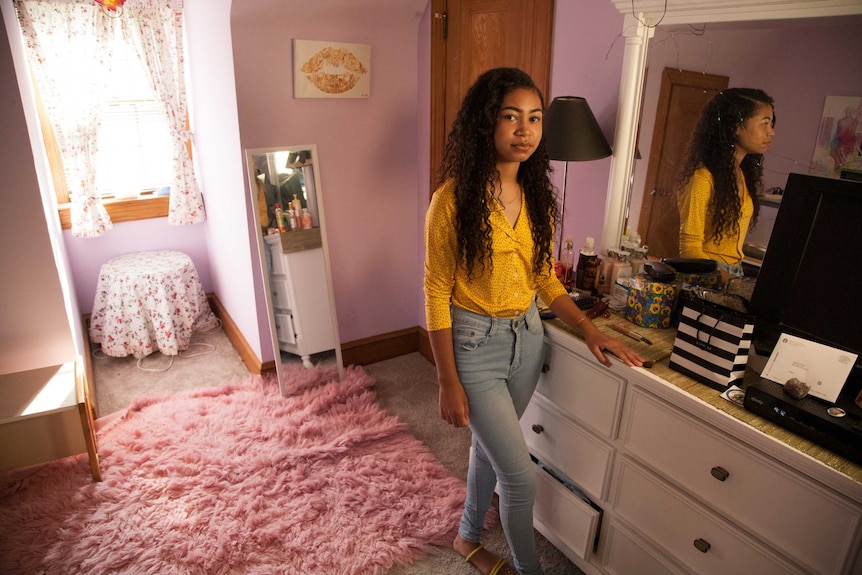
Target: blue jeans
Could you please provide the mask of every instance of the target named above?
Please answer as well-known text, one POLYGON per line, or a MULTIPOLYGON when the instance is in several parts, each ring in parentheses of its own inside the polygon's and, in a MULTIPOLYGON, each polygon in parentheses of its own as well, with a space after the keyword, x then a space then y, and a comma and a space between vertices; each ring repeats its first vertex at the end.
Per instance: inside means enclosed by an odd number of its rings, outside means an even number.
POLYGON ((744 277, 744 272, 741 263, 733 264, 727 264, 723 262, 717 262, 717 267, 733 276, 738 277, 744 277))
POLYGON ((533 525, 533 506, 535 495, 535 469, 519 424, 519 419, 525 410, 535 389, 544 359, 543 326, 534 302, 524 315, 514 318, 497 318, 480 315, 453 306, 453 342, 457 371, 469 402, 470 428, 472 432, 472 451, 468 469, 466 502, 458 533, 465 541, 478 542, 495 487, 499 485, 500 516, 503 529, 514 558, 514 567, 523 575, 539 575, 543 573, 537 553, 533 525))

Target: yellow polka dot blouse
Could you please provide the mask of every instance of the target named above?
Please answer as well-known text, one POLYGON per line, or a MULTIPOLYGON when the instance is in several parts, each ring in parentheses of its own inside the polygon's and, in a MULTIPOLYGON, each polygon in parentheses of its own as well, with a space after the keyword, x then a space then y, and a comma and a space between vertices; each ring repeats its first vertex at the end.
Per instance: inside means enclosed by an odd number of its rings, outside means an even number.
POLYGON ((685 189, 681 191, 679 199, 680 227, 680 256, 687 258, 700 258, 711 259, 731 265, 739 263, 743 257, 743 245, 753 212, 753 203, 743 179, 741 194, 743 198, 742 211, 739 223, 740 234, 724 234, 720 242, 716 242, 708 208, 714 189, 714 178, 707 168, 701 167, 696 170, 685 189))
POLYGON ((488 193, 487 200, 491 205, 490 222, 492 233, 492 253, 493 272, 490 266, 477 267, 472 278, 468 278, 463 266, 457 266, 457 240, 455 228, 455 211, 454 181, 450 180, 435 192, 426 215, 425 230, 426 254, 424 272, 424 286, 427 329, 433 331, 451 327, 450 303, 472 312, 494 317, 515 317, 527 311, 537 291, 543 301, 549 303, 567 291, 555 276, 552 263, 541 275, 535 275, 532 268, 533 241, 526 204, 522 194, 522 210, 513 229, 503 211, 488 193))

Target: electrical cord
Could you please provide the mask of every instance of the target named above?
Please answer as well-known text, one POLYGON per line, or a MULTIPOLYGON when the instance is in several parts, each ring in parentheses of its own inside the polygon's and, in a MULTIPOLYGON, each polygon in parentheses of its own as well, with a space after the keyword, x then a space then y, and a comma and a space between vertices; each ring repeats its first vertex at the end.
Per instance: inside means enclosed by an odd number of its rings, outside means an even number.
MULTIPOLYGON (((172 367, 174 359, 177 356, 183 359, 189 359, 210 354, 216 350, 215 345, 201 342, 189 343, 187 348, 181 351, 177 354, 168 356, 170 359, 166 368, 150 368, 143 365, 148 356, 137 359, 136 366, 139 370, 150 372, 164 372, 168 370, 172 367), (205 349, 207 351, 198 351, 193 353, 189 353, 189 348, 196 347, 205 349)), ((214 327, 209 330, 197 332, 203 335, 210 335, 221 331, 223 326, 221 320, 216 317, 216 323, 214 327)), ((91 351, 92 357, 97 360, 103 360, 111 357, 104 353, 101 348, 97 348, 91 351)))

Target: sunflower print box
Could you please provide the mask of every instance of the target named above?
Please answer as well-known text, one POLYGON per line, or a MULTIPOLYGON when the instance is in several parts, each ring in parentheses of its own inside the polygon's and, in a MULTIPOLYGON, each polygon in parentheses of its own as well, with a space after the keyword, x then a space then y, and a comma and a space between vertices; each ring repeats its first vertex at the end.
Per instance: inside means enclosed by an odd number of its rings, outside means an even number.
POLYGON ((627 320, 638 326, 648 328, 667 328, 671 326, 671 316, 679 290, 678 284, 672 283, 657 282, 645 274, 639 274, 632 278, 627 303, 624 314, 627 320))

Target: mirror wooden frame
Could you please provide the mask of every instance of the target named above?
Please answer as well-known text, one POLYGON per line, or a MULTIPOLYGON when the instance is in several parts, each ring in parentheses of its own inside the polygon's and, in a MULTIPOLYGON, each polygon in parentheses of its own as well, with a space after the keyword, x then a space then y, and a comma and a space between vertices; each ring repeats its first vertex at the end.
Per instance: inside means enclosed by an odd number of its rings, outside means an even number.
POLYGON ((313 190, 315 195, 316 213, 321 240, 324 266, 334 338, 334 349, 339 379, 343 377, 344 369, 338 327, 333 287, 328 243, 327 239, 324 208, 320 178, 320 166, 317 145, 284 146, 246 149, 244 153, 248 178, 248 191, 253 214, 253 223, 257 241, 259 264, 261 272, 274 360, 281 393, 286 394, 285 384, 282 374, 281 352, 277 335, 274 305, 266 257, 267 248, 262 228, 259 203, 254 171, 254 157, 257 156, 283 152, 290 153, 309 152, 313 168, 313 190))

